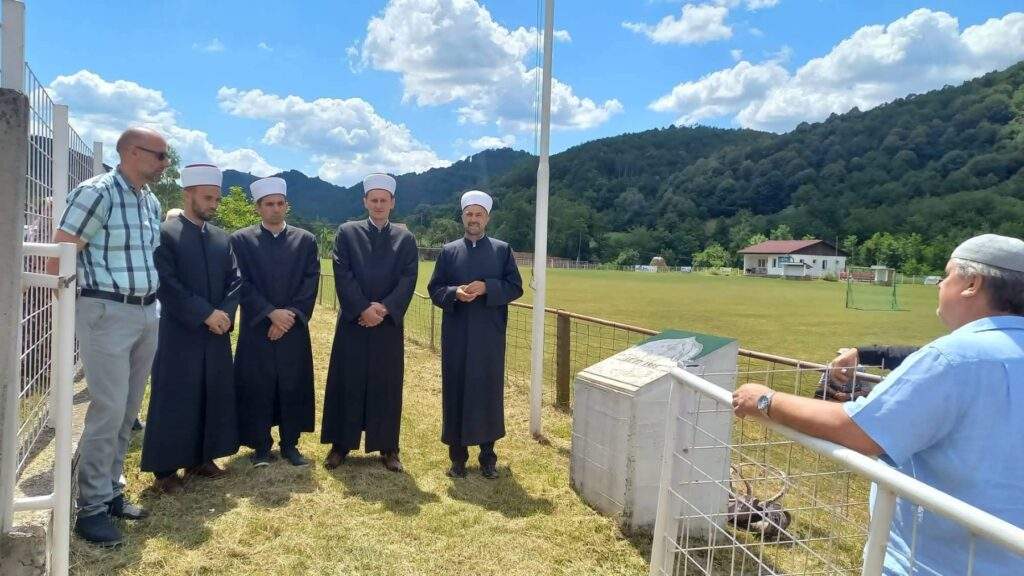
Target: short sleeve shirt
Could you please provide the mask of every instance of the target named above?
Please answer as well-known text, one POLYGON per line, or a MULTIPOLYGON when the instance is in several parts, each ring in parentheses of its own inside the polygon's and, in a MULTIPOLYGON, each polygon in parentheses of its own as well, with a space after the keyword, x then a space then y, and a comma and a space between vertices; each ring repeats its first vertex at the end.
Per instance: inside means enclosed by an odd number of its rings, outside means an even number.
MULTIPOLYGON (((1024 316, 995 316, 974 321, 932 342, 910 356, 866 397, 844 404, 845 412, 884 450, 883 460, 900 471, 1013 524, 1024 526, 1024 316)), ((892 524, 884 573, 897 575, 966 573, 971 537, 962 527, 900 498, 892 524), (911 553, 917 572, 911 572, 911 553), (915 520, 918 524, 916 539, 913 532, 915 520)), ((1024 559, 979 538, 976 542, 974 575, 1024 575, 1024 559)))
POLYGON ((84 181, 69 194, 66 209, 60 220, 59 229, 82 239, 87 245, 78 253, 77 268, 77 279, 79 287, 134 296, 147 296, 156 292, 159 282, 152 255, 160 240, 161 207, 158 200, 146 187, 133 189, 118 169, 84 181))

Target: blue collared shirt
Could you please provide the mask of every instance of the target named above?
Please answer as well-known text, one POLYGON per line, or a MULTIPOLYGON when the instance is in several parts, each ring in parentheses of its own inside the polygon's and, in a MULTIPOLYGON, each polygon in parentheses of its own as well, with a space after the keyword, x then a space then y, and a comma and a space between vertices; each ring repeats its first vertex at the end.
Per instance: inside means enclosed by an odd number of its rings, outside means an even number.
POLYGON ((160 240, 160 205, 158 199, 145 187, 136 191, 125 179, 118 169, 94 177, 83 182, 69 194, 66 209, 60 221, 59 229, 78 237, 88 244, 77 254, 77 279, 79 287, 135 296, 146 296, 156 292, 159 282, 152 255, 160 240))
MULTIPOLYGON (((1015 525, 1024 526, 1024 316, 996 316, 976 320, 932 342, 910 356, 866 397, 844 404, 845 412, 885 451, 882 460, 906 474, 1015 525)), ((891 527, 884 572, 892 575, 966 573, 971 536, 957 524, 899 498, 891 527), (918 524, 913 554, 916 571, 911 572, 910 560, 915 520, 918 524)), ((978 538, 975 547, 974 575, 1024 575, 1024 559, 978 538)))

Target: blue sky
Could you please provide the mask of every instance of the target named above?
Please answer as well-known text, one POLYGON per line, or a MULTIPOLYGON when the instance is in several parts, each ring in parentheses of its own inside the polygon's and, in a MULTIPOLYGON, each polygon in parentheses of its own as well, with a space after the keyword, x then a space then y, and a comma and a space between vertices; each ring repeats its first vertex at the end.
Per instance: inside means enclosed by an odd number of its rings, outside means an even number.
MULTIPOLYGON (((69 2, 27 0, 27 57, 32 68, 58 101, 71 105, 72 123, 86 139, 111 143, 126 124, 147 123, 164 131, 186 161, 209 161, 259 174, 294 168, 347 186, 372 169, 399 173, 443 165, 483 148, 507 144, 534 152, 538 8, 535 1, 432 0, 264 2, 69 2)), ((787 131, 801 121, 815 121, 857 105, 864 109, 903 95, 953 84, 1024 59, 1024 12, 1019 1, 926 1, 713 0, 686 2, 667 0, 562 0, 556 3, 554 152, 599 137, 679 123, 787 131)))

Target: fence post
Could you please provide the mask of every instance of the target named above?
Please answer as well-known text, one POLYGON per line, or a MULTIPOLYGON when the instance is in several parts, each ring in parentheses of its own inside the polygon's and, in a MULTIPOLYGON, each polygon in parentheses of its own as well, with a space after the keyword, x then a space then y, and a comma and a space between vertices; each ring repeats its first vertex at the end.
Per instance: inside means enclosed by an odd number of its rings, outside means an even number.
POLYGON ((2 10, 0 10, 0 20, 3 24, 2 44, 0 66, 2 73, 2 87, 24 93, 25 77, 24 43, 25 4, 19 0, 2 0, 2 10))
POLYGON ((93 176, 95 176, 104 173, 103 160, 103 142, 99 141, 93 141, 93 176))
POLYGON ((875 494, 875 498, 871 512, 867 543, 865 547, 865 557, 861 576, 877 576, 881 574, 890 533, 890 529, 895 510, 897 496, 895 492, 879 486, 875 494))
POLYGON ((677 483, 674 478, 675 458, 677 447, 677 416, 682 400, 684 385, 674 378, 670 382, 668 390, 667 407, 659 483, 659 493, 655 524, 653 529, 651 559, 649 569, 649 576, 657 576, 663 574, 670 574, 677 545, 675 541, 679 530, 679 520, 673 500, 674 494, 673 488, 677 483))
POLYGON ((429 307, 430 309, 430 347, 431 351, 436 352, 435 341, 435 306, 431 303, 429 307))
POLYGON ((65 210, 69 188, 70 133, 68 120, 69 114, 68 106, 55 104, 53 111, 53 150, 52 154, 53 168, 51 219, 52 223, 52 232, 56 231, 59 225, 59 221, 65 210))
MULTIPOLYGON (((20 382, 20 320, 22 309, 21 278, 20 272, 23 268, 22 245, 24 238, 24 213, 27 169, 29 104, 26 95, 13 90, 0 89, 0 202, 11 209, 0 212, 0 269, 9 271, 0 275, 0 333, 15 336, 1 339, 3 344, 0 348, 0 532, 7 532, 12 524, 12 502, 18 455, 18 406, 20 382)), ((9 0, 4 0, 4 17, 7 17, 9 0)), ((4 38, 8 34, 5 22, 4 38)))
POLYGON ((54 345, 50 363, 54 366, 51 395, 51 417, 55 430, 55 454, 53 476, 54 505, 51 532, 52 551, 51 562, 52 574, 59 576, 68 575, 72 485, 71 481, 72 461, 72 429, 74 384, 76 261, 77 247, 71 243, 60 243, 59 288, 55 291, 54 310, 54 345))
POLYGON ((563 408, 568 408, 570 404, 571 358, 571 317, 560 309, 556 314, 557 321, 556 326, 556 405, 563 408))

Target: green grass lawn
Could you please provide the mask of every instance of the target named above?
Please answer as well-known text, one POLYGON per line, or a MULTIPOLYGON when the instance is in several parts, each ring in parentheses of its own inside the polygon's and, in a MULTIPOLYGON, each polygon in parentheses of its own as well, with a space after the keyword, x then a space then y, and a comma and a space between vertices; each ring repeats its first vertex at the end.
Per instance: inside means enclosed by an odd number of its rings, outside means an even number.
MULTIPOLYGON (((428 575, 645 574, 649 540, 624 538, 613 520, 599 516, 579 500, 568 484, 568 452, 562 444, 539 444, 528 435, 529 408, 526 389, 509 386, 506 417, 510 435, 498 443, 500 479, 491 482, 481 478, 472 451, 469 478, 456 481, 446 477, 447 449, 440 442, 440 385, 438 356, 418 346, 408 345, 401 451, 407 474, 387 473, 376 457, 357 455, 333 473, 319 466, 328 451, 315 434, 303 435, 299 447, 316 465, 299 470, 280 462, 258 472, 249 466, 247 449, 219 462, 231 472, 227 479, 191 481, 181 496, 158 496, 147 490, 153 476, 139 472, 140 438, 135 439, 126 463, 129 496, 154 512, 150 519, 125 527, 126 542, 120 550, 99 550, 74 538, 72 548, 72 573, 80 575, 162 575, 201 574, 234 575, 428 575)), ((314 315, 313 332, 317 378, 318 422, 334 325, 332 313, 314 315)), ((546 410, 545 416, 554 427, 567 428, 569 416, 557 410, 546 410)))
MULTIPOLYGON (((656 330, 673 328, 736 338, 744 348, 807 360, 827 361, 839 347, 873 344, 922 345, 946 332, 936 315, 937 286, 901 285, 896 289, 902 311, 864 311, 845 308, 846 284, 841 282, 807 281, 675 273, 639 273, 635 272, 557 269, 547 271, 547 306, 656 330)), ((416 290, 424 296, 433 267, 433 262, 421 262, 416 290)), ((531 269, 521 267, 524 284, 530 285, 531 269)), ((533 291, 527 287, 521 302, 532 303, 533 291)), ((330 261, 324 261, 324 272, 330 271, 330 261)))

